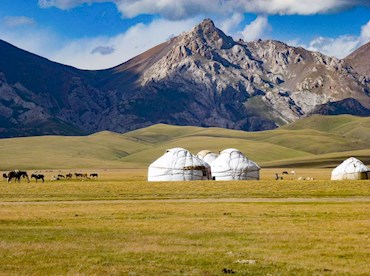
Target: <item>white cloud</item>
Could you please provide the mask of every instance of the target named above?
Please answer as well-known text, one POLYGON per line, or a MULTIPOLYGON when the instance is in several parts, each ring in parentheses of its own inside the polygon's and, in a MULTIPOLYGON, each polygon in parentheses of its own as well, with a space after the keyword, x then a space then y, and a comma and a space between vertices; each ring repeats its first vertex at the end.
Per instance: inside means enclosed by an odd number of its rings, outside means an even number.
POLYGON ((334 56, 338 58, 342 58, 346 57, 349 53, 353 52, 358 46, 359 42, 358 37, 344 35, 337 38, 318 37, 311 41, 308 50, 314 51, 318 51, 326 55, 330 56, 334 56))
POLYGON ((41 8, 46 8, 55 7, 60 9, 65 10, 77 7, 78 6, 80 6, 84 4, 89 4, 101 2, 114 2, 114 0, 38 0, 38 3, 41 8))
POLYGON ((239 2, 244 7, 245 11, 258 13, 269 14, 291 15, 295 14, 304 15, 309 15, 321 13, 336 12, 342 10, 348 9, 355 6, 360 5, 365 5, 369 3, 365 0, 358 0, 356 1, 350 0, 298 0, 300 1, 295 0, 243 0, 239 2))
POLYGON ((360 41, 361 39, 360 43, 363 44, 368 43, 366 42, 370 41, 370 19, 366 24, 361 27, 361 32, 360 41))
POLYGON ((157 1, 149 0, 114 0, 115 3, 123 16, 131 18, 143 14, 158 14, 168 19, 175 20, 187 18, 207 14, 230 14, 235 13, 235 3, 234 1, 214 0, 205 0, 201 1, 197 0, 155 0, 157 1))
POLYGON ((298 14, 305 15, 321 13, 335 12, 351 8, 357 6, 370 6, 369 0, 234 0, 142 0, 39 0, 39 6, 43 8, 56 7, 62 9, 68 9, 79 6, 83 4, 91 4, 95 2, 114 2, 124 17, 132 18, 141 14, 158 14, 165 18, 173 20, 183 19, 206 14, 211 14, 215 15, 220 14, 230 14, 250 12, 262 14, 298 14))
POLYGON ((63 41, 58 35, 48 29, 36 24, 32 25, 25 26, 24 28, 16 28, 18 29, 10 28, 4 24, 0 24, 0 35, 1 39, 6 41, 20 48, 33 53, 47 58, 49 54, 53 52, 56 48, 60 46, 63 41))
POLYGON ((239 13, 235 13, 230 17, 228 17, 225 19, 220 20, 219 23, 217 20, 216 24, 222 31, 230 35, 233 35, 234 30, 238 29, 239 24, 243 21, 244 17, 243 15, 239 13))
POLYGON ((370 19, 366 24, 361 27, 361 31, 360 36, 343 35, 336 38, 320 37, 316 38, 309 43, 309 46, 306 46, 306 48, 312 51, 318 51, 326 55, 330 56, 334 56, 338 58, 343 58, 347 56, 359 47, 366 43, 370 41, 370 19))
POLYGON ((271 26, 269 25, 268 20, 266 16, 258 16, 257 18, 248 25, 246 25, 244 29, 241 33, 242 37, 245 41, 252 41, 260 38, 264 38, 271 29, 271 26))
POLYGON ((3 23, 8 27, 13 27, 26 26, 35 25, 36 23, 36 21, 32 18, 24 16, 8 16, 3 19, 3 23))

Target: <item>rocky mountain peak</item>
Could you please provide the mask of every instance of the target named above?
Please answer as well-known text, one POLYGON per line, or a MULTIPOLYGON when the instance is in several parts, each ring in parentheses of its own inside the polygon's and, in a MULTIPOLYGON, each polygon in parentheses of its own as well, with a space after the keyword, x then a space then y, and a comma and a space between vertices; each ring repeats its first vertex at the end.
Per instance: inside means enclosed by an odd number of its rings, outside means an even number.
POLYGON ((216 27, 211 19, 204 19, 201 23, 193 28, 193 30, 188 33, 187 38, 196 41, 198 46, 203 46, 199 43, 203 43, 203 45, 211 47, 218 49, 228 49, 234 46, 235 44, 234 40, 228 36, 222 31, 216 27))

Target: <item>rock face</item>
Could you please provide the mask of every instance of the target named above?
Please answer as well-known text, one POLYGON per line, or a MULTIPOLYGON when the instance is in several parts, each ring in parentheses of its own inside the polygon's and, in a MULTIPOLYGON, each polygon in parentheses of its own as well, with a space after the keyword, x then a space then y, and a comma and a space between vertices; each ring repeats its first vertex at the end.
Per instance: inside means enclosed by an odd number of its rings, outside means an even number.
POLYGON ((368 42, 368 43, 362 46, 355 51, 349 55, 344 59, 353 69, 363 76, 367 76, 367 81, 369 81, 370 71, 370 42, 368 42))
MULTIPOLYGON (((300 48, 292 47, 277 41, 256 41, 248 43, 234 40, 215 27, 212 21, 207 19, 190 31, 155 47, 123 64, 107 70, 95 71, 80 70, 55 63, 26 52, 0 41, 0 137, 42 134, 73 134, 90 133, 102 130, 124 132, 158 123, 181 125, 214 126, 247 130, 263 130, 273 128, 323 110, 326 104, 353 98, 360 106, 358 115, 365 115, 370 108, 370 86, 369 77, 359 73, 345 60, 340 60, 300 48)), ((336 113, 347 112, 349 108, 336 108, 336 113)))

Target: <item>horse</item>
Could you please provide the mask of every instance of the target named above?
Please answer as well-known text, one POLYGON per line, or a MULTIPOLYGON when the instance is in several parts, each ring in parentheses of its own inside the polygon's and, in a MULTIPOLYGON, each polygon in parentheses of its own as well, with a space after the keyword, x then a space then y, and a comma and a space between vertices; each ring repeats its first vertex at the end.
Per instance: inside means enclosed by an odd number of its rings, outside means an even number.
POLYGON ((15 170, 10 172, 9 172, 7 176, 7 181, 9 184, 14 177, 17 181, 18 179, 18 184, 20 181, 21 177, 26 178, 27 178, 29 184, 30 180, 26 171, 23 171, 15 170))
POLYGON ((69 173, 66 175, 66 179, 71 179, 73 175, 71 174, 73 173, 69 173))
POLYGON ((6 173, 3 173, 3 180, 7 180, 8 177, 6 173))
POLYGON ((37 184, 37 180, 39 179, 43 180, 41 181, 44 182, 44 175, 40 174, 33 174, 31 175, 31 179, 34 178, 35 178, 37 184))
POLYGON ((283 171, 282 174, 287 174, 288 176, 289 172, 287 171, 283 171))
POLYGON ((92 173, 91 172, 90 177, 94 178, 98 178, 98 174, 96 173, 92 173))
POLYGON ((82 177, 82 173, 75 173, 76 178, 80 177, 81 179, 82 177))
POLYGON ((60 174, 58 174, 58 177, 61 179, 65 178, 65 176, 60 174))

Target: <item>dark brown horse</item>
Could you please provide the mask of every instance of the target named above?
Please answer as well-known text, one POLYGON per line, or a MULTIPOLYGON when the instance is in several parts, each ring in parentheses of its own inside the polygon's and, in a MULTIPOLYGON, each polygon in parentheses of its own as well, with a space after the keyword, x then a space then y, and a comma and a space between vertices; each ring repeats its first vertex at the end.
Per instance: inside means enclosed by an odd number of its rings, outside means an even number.
POLYGON ((92 178, 98 178, 98 174, 96 173, 91 173, 90 176, 92 178))
POLYGON ((37 180, 39 179, 43 180, 41 181, 44 182, 44 175, 40 174, 33 174, 31 175, 31 179, 34 178, 35 178, 37 184, 37 180))
POLYGON ((82 176, 82 173, 75 173, 76 178, 80 178, 78 177, 82 178, 83 174, 82 176))
POLYGON ((12 182, 10 181, 14 178, 19 183, 22 177, 25 178, 27 178, 29 184, 30 180, 26 171, 22 171, 16 170, 10 172, 9 172, 7 176, 7 182, 12 182))

